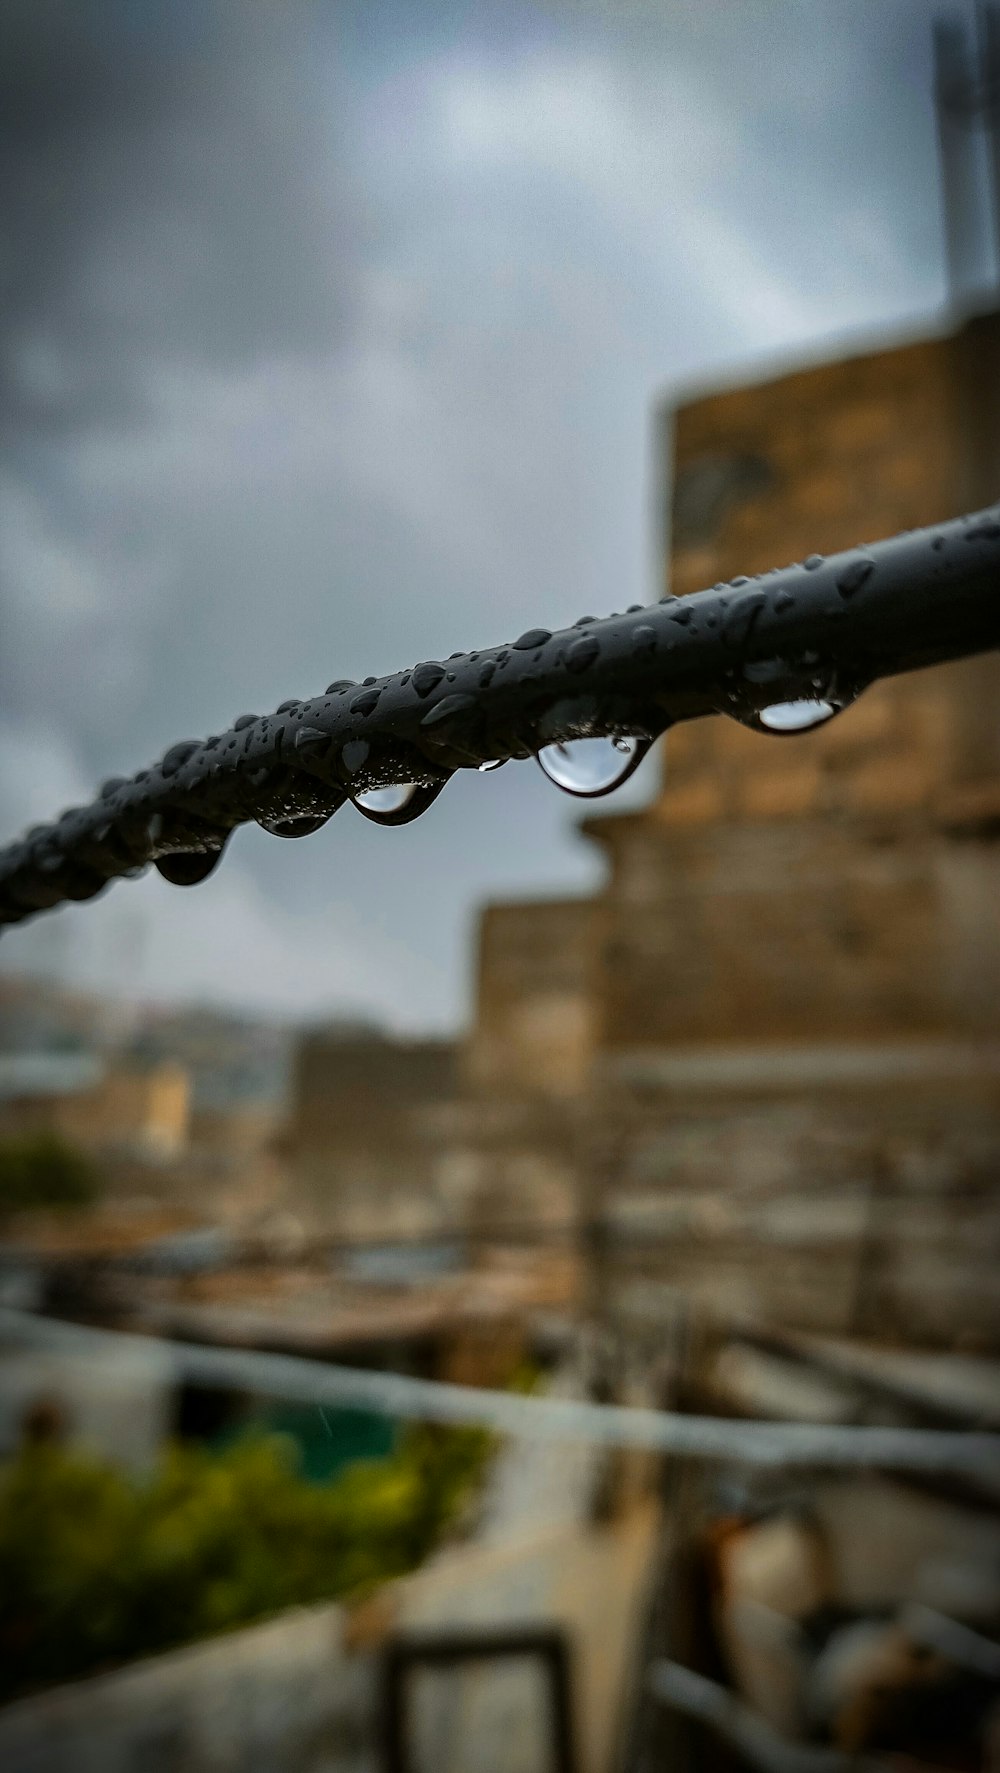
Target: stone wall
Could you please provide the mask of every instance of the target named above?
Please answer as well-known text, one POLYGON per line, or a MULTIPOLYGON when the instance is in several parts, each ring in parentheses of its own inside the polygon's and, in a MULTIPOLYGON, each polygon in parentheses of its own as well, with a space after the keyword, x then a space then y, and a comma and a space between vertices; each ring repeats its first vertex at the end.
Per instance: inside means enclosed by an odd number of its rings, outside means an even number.
MULTIPOLYGON (((1000 1074, 1000 659, 996 655, 876 684, 824 729, 792 739, 762 737, 723 717, 680 727, 666 738, 662 793, 647 811, 589 820, 584 829, 610 857, 595 978, 595 1055, 582 1141, 585 1172, 613 1227, 605 1286, 622 1320, 654 1322, 659 1301, 689 1291, 722 1313, 745 1312, 815 1329, 965 1346, 1000 1346, 1000 1303, 989 1275, 1000 1253, 1000 1074)), ((670 416, 674 468, 669 583, 676 593, 960 513, 996 498, 1000 482, 1000 315, 991 314, 946 338, 928 339, 684 401, 670 416)))
POLYGON ((455 1044, 441 1040, 407 1041, 372 1035, 315 1030, 301 1039, 294 1057, 291 1110, 284 1145, 293 1181, 295 1207, 309 1223, 344 1236, 385 1238, 434 1230, 441 1221, 444 1204, 438 1192, 450 1114, 457 1092, 455 1044))

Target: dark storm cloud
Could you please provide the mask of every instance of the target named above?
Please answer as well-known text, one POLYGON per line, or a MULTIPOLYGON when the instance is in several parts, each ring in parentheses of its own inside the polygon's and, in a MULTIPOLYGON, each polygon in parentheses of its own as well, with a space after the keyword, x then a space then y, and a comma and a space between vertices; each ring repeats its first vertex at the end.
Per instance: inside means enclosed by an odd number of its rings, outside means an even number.
MULTIPOLYGON (((336 4, 8 0, 0 15, 0 558, 4 645, 0 817, 5 831, 88 793, 101 774, 143 763, 169 742, 324 684, 633 601, 650 591, 649 409, 665 384, 930 306, 941 291, 924 0, 634 4, 341 0, 336 4)), ((92 980, 317 1008, 346 999, 412 1024, 447 1021, 461 1001, 470 910, 483 895, 583 886, 597 865, 565 838, 571 812, 528 765, 453 784, 426 820, 404 832, 375 832, 348 810, 301 847, 242 832, 214 880, 188 897, 151 880, 17 933, 3 964, 48 964, 92 980)))
POLYGON ((75 426, 118 421, 145 411, 140 373, 152 356, 179 354, 223 365, 270 349, 309 350, 327 342, 345 318, 348 212, 328 178, 321 191, 307 176, 322 134, 332 134, 336 120, 318 106, 305 55, 305 11, 292 0, 278 13, 266 7, 183 0, 162 7, 139 0, 7 0, 0 17, 0 397, 8 445, 75 426), (336 278, 331 275, 330 244, 341 249, 336 278))

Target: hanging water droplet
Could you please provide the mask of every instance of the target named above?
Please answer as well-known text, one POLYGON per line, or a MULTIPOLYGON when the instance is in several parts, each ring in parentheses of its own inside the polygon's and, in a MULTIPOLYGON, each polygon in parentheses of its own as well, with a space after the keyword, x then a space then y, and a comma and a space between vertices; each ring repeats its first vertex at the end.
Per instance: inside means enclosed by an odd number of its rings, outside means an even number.
POLYGON ((333 815, 334 807, 331 811, 294 817, 263 817, 256 822, 268 834, 287 840, 310 836, 320 830, 333 815))
POLYGON ((406 824, 421 815, 439 795, 449 778, 446 776, 429 783, 404 782, 362 790, 351 796, 352 802, 362 814, 373 822, 389 826, 406 824))
POLYGON ((779 734, 795 734, 809 731, 824 724, 839 712, 838 706, 824 697, 797 699, 775 703, 760 710, 757 716, 757 723, 767 731, 779 734))
POLYGON ((354 805, 364 813, 380 816, 396 814, 406 807, 415 793, 417 785, 413 781, 381 787, 377 787, 361 791, 351 797, 354 805))
POLYGON ((632 774, 648 748, 648 742, 633 736, 583 738, 554 743, 540 748, 536 760, 549 779, 566 792, 581 797, 596 797, 609 793, 619 786, 632 774))
POLYGON ((154 859, 154 866, 161 876, 171 884, 179 886, 192 886, 202 883, 214 871, 221 859, 224 845, 220 845, 217 849, 194 852, 176 852, 154 859))

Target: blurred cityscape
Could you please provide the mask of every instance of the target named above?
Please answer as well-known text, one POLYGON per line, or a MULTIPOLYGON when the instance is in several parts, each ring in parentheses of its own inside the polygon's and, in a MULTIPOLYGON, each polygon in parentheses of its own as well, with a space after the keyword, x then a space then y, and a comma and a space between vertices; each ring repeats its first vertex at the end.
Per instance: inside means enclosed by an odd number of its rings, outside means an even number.
MULTIPOLYGON (((607 856, 607 883, 595 897, 488 905, 480 915, 474 1020, 461 1039, 401 1040, 370 1026, 283 1027, 211 1011, 140 1009, 6 974, 0 985, 0 1186, 8 1189, 0 1279, 7 1317, 39 1312, 75 1323, 490 1387, 528 1366, 539 1393, 742 1419, 1000 1429, 1000 1009, 1000 665, 991 657, 874 686, 843 719, 797 743, 769 743, 724 718, 669 735, 659 796, 644 810, 587 817, 580 829, 607 856), (90 1204, 56 1205, 67 1152, 89 1164, 90 1204)), ((579 1766, 737 1760, 642 1682, 643 1668, 684 1666, 732 1687, 777 1736, 961 1767, 983 1760, 1000 1630, 1000 1489, 995 1472, 975 1482, 868 1471, 832 1477, 681 1466, 643 1454, 511 1444, 497 1456, 461 1548, 407 1580, 392 1618, 420 1626, 556 1625, 574 1634, 579 1766)), ((660 468, 671 533, 663 574, 674 595, 800 554, 924 524, 987 501, 1000 463, 1000 312, 983 312, 949 332, 688 399, 659 414, 660 468)), ((176 1382, 154 1364, 22 1344, 4 1356, 0 1435, 10 1458, 27 1439, 78 1442, 140 1470, 170 1434, 217 1445, 252 1422, 292 1434, 308 1469, 325 1473, 391 1444, 376 1416, 269 1405, 248 1380, 230 1387, 176 1382)), ((126 1765, 107 1678, 75 1688, 74 1730, 108 1732, 103 1766, 126 1765)), ((489 1729, 525 1705, 525 1670, 493 1671, 463 1727, 489 1729)), ((62 1746, 60 1712, 27 1699, 0 1720, 13 1752, 38 1714, 62 1746)), ((546 1737, 536 1692, 532 1740, 476 1765, 541 1767, 546 1737)), ((359 1706, 355 1688, 331 1682, 307 1719, 359 1706)), ((274 1765, 368 1765, 317 1759, 291 1743, 274 1765)), ((440 1692, 420 1729, 457 1730, 440 1692)), ((288 1657, 317 1654, 294 1614, 288 1657)), ((158 1676, 165 1705, 181 1677, 168 1657, 158 1676)), ((389 1630, 384 1619, 360 1633, 369 1650, 389 1630)), ((240 1679, 256 1679, 252 1631, 240 1679)), ((161 1764, 202 1766, 195 1748, 161 1764)))

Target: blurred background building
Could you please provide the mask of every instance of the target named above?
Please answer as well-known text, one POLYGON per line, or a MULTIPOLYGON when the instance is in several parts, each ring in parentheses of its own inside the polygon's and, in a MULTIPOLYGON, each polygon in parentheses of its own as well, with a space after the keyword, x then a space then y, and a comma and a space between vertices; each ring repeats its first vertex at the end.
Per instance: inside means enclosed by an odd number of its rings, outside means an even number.
MULTIPOLYGON (((254 1375, 267 1352, 376 1371, 731 1418, 1000 1430, 1000 661, 994 656, 856 689, 854 705, 813 732, 766 737, 721 714, 667 735, 651 802, 579 822, 606 873, 596 893, 488 903, 477 917, 473 1013, 458 1035, 410 1038, 351 1019, 279 1023, 200 1007, 147 1008, 26 978, 0 979, 0 1306, 148 1336, 121 1359, 18 1345, 0 1372, 0 1451, 82 1444, 141 1474, 170 1437, 220 1454, 250 1426, 278 1429, 296 1445, 309 1483, 327 1484, 361 1456, 389 1459, 400 1438, 384 1414, 277 1400, 254 1375), (226 1383, 178 1377, 156 1338, 247 1355, 226 1383)), ((716 1467, 516 1440, 502 1446, 442 1557, 393 1588, 384 1610, 337 1606, 279 1619, 194 1656, 147 1665, 132 1715, 114 1676, 85 1682, 50 1713, 31 1698, 0 1719, 0 1746, 49 1741, 51 1769, 75 1729, 142 1759, 144 1715, 180 1718, 157 1763, 184 1773, 208 1764, 200 1681, 220 1699, 229 1746, 243 1740, 240 1692, 260 1688, 260 1730, 283 1765, 325 1770, 334 1723, 366 1769, 385 1645, 438 1626, 475 1635, 489 1618, 559 1630, 575 1658, 581 1765, 591 1773, 753 1765, 812 1773, 811 1748, 985 1771, 1000 1737, 1000 1495, 994 1474, 762 1472, 737 1459, 716 1467), (690 1718, 676 1662, 722 1684, 775 1733, 761 1761, 690 1718), (300 1712, 319 1734, 281 1760, 300 1712)), ((951 305, 935 324, 667 397, 651 417, 659 574, 667 598, 994 503, 1000 483, 1000 309, 965 297, 984 218, 968 166, 968 112, 985 110, 987 155, 996 163, 995 86, 971 77, 963 34, 940 27, 936 55, 951 305)), ((484 1773, 535 1773, 542 1734, 517 1736, 516 1721, 546 1711, 491 1669, 457 1699, 420 1702, 417 1734, 444 1768, 481 1725, 493 1746, 484 1773)), ((999 44, 993 12, 982 21, 990 57, 999 44)))

